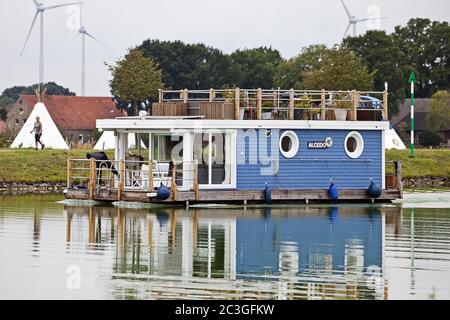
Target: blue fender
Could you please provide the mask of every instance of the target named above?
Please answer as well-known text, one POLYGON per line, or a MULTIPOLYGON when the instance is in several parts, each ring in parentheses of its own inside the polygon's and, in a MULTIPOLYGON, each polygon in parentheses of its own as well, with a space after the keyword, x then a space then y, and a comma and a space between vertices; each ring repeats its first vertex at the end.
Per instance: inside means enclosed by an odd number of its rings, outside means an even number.
POLYGON ((270 204, 272 201, 272 190, 266 183, 266 186, 264 190, 264 201, 266 204, 270 204))
POLYGON ((333 202, 337 202, 339 198, 339 193, 337 188, 331 180, 331 183, 329 187, 329 195, 330 197, 333 202))
POLYGON ((381 187, 372 180, 368 188, 368 194, 370 197, 375 199, 380 197, 382 193, 381 187))
POLYGON ((170 196, 170 191, 167 187, 162 184, 161 184, 157 191, 157 198, 160 200, 167 200, 170 196))

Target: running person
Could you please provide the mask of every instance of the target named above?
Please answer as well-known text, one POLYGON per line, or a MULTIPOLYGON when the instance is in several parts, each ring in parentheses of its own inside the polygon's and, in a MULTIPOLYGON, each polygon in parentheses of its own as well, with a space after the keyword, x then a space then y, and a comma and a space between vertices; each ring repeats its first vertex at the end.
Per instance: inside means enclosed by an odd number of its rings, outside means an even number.
POLYGON ((34 131, 35 137, 35 147, 37 151, 38 149, 38 142, 41 146, 41 149, 44 149, 45 145, 41 142, 42 131, 43 129, 41 121, 40 123, 40 118, 38 115, 36 118, 36 122, 34 123, 34 127, 32 131, 29 133, 33 133, 34 131))

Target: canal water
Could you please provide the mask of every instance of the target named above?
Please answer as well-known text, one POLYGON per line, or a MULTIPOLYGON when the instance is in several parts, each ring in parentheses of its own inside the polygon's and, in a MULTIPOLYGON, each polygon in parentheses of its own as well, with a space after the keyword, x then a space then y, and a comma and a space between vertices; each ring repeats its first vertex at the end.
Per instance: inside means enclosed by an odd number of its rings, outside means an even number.
POLYGON ((60 195, 0 196, 0 299, 209 299, 213 298, 234 299, 450 299, 450 191, 406 193, 403 203, 384 205, 283 205, 268 207, 221 207, 199 208, 118 208, 108 205, 86 206, 62 204, 60 195))

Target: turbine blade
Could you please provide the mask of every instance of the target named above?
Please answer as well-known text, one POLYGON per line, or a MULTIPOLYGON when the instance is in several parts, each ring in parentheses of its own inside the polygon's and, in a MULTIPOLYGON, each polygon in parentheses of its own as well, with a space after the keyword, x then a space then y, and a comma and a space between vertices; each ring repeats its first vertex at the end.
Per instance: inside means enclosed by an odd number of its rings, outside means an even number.
POLYGON ((89 33, 87 31, 85 34, 92 39, 97 42, 106 47, 106 45, 101 41, 89 33))
POLYGON ((40 12, 36 11, 35 15, 32 21, 31 26, 24 45, 22 50, 20 56, 22 56, 29 39, 35 23, 37 18, 39 14, 39 13, 40 12))
POLYGON ((387 19, 386 17, 382 17, 378 18, 379 17, 372 17, 374 18, 370 18, 358 19, 354 21, 356 22, 371 21, 378 20, 382 20, 387 19))
POLYGON ((351 26, 351 23, 349 23, 345 31, 343 39, 344 37, 345 39, 351 26))
POLYGON ((351 15, 348 9, 343 0, 341 0, 342 6, 343 4, 344 10, 345 10, 347 15, 350 20, 351 16, 351 15))
POLYGON ((75 5, 81 4, 84 2, 76 2, 72 3, 69 3, 57 5, 55 5, 44 7, 44 10, 53 9, 61 7, 63 7, 75 5))

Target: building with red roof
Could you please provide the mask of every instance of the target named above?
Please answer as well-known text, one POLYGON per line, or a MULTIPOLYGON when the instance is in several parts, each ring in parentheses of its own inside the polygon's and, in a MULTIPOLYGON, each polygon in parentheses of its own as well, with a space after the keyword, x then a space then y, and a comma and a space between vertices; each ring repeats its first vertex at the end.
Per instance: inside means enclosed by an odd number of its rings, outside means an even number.
MULTIPOLYGON (((113 119, 124 115, 116 106, 111 97, 89 97, 67 96, 55 96, 45 95, 42 100, 52 119, 63 137, 69 146, 88 144, 95 144, 94 131, 97 119, 113 119)), ((6 128, 17 135, 27 120, 38 100, 37 95, 21 95, 10 110, 9 110, 6 123, 6 128)))

